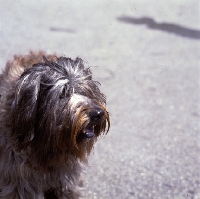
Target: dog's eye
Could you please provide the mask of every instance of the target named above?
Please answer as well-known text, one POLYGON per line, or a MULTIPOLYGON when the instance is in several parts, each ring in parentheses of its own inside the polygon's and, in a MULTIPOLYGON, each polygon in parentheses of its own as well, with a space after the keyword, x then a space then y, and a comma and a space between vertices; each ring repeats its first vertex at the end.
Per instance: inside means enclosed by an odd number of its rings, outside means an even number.
POLYGON ((66 88, 64 86, 60 95, 60 99, 62 99, 66 97, 66 88))
POLYGON ((60 99, 67 98, 65 97, 70 97, 70 90, 66 87, 68 86, 64 86, 60 95, 60 99))

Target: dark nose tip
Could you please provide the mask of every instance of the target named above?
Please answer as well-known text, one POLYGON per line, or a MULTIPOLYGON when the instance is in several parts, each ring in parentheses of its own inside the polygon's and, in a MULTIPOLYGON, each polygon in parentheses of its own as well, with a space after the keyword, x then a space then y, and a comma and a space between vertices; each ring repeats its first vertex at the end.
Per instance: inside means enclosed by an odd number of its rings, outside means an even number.
POLYGON ((93 110, 90 115, 92 121, 98 121, 103 117, 104 113, 104 112, 101 108, 97 108, 93 110))

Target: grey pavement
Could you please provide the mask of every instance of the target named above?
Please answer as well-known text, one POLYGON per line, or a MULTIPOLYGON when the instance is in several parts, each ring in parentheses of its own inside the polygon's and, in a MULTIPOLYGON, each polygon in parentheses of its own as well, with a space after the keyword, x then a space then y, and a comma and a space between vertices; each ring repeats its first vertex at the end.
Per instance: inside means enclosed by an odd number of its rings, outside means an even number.
POLYGON ((42 50, 74 58, 78 56, 85 60, 92 67, 94 78, 100 82, 102 91, 107 95, 107 106, 111 119, 111 129, 107 136, 99 139, 89 159, 89 165, 85 166, 83 175, 84 183, 84 198, 91 199, 200 199, 200 103, 199 68, 200 20, 198 16, 199 8, 199 0, 178 0, 174 1, 140 0, 107 1, 87 0, 80 1, 64 0, 43 0, 39 1, 29 0, 1 0, 0 5, 0 65, 2 70, 7 60, 11 59, 14 54, 23 54, 31 50, 42 50))

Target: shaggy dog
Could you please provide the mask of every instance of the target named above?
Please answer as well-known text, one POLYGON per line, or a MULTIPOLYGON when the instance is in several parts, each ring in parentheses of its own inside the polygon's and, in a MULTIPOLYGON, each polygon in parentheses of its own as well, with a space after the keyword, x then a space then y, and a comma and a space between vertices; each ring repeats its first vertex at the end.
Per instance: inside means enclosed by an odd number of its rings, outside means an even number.
POLYGON ((81 170, 80 162, 86 162, 87 157, 90 153, 94 143, 100 135, 107 133, 110 126, 109 115, 105 108, 106 100, 105 95, 99 91, 99 83, 93 80, 91 72, 89 68, 85 68, 83 60, 79 58, 73 59, 65 57, 57 57, 53 55, 45 55, 41 52, 36 54, 32 52, 25 56, 15 56, 14 61, 8 62, 4 71, 0 76, 0 199, 45 199, 55 198, 64 199, 75 199, 79 198, 78 183, 81 170))

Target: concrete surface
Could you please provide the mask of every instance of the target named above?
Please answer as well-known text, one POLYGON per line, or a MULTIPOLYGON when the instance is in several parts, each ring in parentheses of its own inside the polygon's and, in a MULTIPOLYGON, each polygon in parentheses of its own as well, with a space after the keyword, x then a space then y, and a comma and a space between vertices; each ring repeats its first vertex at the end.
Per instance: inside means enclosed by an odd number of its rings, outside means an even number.
POLYGON ((89 166, 85 168, 83 176, 84 180, 85 198, 90 199, 200 199, 200 131, 199 124, 200 118, 199 97, 199 68, 200 20, 198 16, 199 1, 177 0, 160 1, 154 0, 126 0, 120 1, 92 0, 75 1, 69 0, 46 0, 40 1, 28 0, 6 0, 0 2, 0 36, 1 40, 0 51, 0 64, 3 69, 7 59, 12 58, 13 54, 21 54, 26 53, 30 50, 44 50, 50 52, 56 52, 60 55, 64 54, 73 58, 79 56, 93 66, 94 77, 102 84, 101 88, 107 96, 107 105, 111 118, 111 128, 109 134, 95 145, 94 151, 89 160, 89 166))

